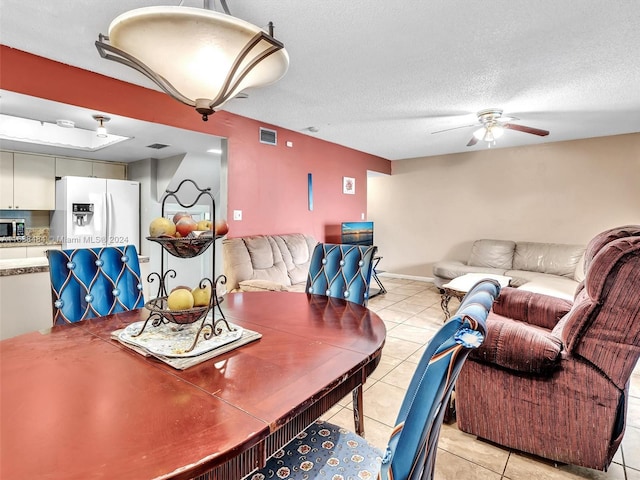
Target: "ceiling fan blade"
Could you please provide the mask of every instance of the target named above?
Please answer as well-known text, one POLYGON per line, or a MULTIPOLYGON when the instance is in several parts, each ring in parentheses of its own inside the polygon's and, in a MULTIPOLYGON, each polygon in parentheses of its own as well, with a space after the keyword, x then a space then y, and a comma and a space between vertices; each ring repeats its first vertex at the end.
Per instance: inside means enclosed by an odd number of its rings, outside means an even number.
POLYGON ((480 124, 474 123, 476 124, 473 124, 461 126, 454 127, 442 130, 431 132, 433 134, 441 133, 457 129, 470 127, 474 126, 478 126, 480 124))
POLYGON ((467 144, 468 147, 471 146, 475 145, 478 141, 478 139, 474 136, 472 136, 470 140, 467 144))
POLYGON ((505 128, 519 131, 540 136, 546 136, 550 133, 549 131, 521 125, 507 123, 502 125, 505 128))

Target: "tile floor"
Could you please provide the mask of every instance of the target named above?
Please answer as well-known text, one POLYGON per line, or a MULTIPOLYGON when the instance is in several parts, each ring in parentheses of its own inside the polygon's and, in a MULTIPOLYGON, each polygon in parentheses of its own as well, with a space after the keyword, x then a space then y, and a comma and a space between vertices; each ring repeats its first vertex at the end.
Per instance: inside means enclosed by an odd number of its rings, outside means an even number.
MULTIPOLYGON (((387 293, 371 299, 368 306, 381 317, 387 326, 387 338, 380 364, 365 384, 364 405, 366 438, 384 450, 408 384, 426 343, 442 324, 444 318, 440 305, 440 296, 435 286, 431 283, 387 277, 382 277, 387 293)), ((516 480, 595 479, 640 480, 640 365, 632 376, 630 402, 625 437, 608 471, 604 472, 567 465, 555 465, 551 462, 490 444, 458 430, 456 425, 444 425, 440 437, 436 465, 435 480, 516 480)), ((322 417, 353 430, 353 419, 349 395, 322 417)), ((453 298, 450 307, 453 312, 459 303, 453 298)))

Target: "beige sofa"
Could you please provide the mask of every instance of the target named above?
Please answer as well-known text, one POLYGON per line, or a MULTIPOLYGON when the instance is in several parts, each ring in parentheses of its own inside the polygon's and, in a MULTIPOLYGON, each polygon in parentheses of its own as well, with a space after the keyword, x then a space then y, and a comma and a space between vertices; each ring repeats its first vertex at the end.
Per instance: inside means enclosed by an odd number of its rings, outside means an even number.
POLYGON ((452 279, 467 273, 488 273, 511 277, 511 286, 526 290, 572 300, 579 282, 584 279, 584 256, 585 246, 579 245, 527 242, 519 242, 504 240, 481 239, 474 242, 467 261, 447 260, 438 262, 433 266, 434 283, 440 288, 452 279))
POLYGON ((265 235, 231 238, 227 238, 222 241, 224 273, 227 278, 226 289, 231 292, 244 291, 291 291, 304 292, 310 260, 317 241, 312 236, 299 233, 279 235, 265 235))

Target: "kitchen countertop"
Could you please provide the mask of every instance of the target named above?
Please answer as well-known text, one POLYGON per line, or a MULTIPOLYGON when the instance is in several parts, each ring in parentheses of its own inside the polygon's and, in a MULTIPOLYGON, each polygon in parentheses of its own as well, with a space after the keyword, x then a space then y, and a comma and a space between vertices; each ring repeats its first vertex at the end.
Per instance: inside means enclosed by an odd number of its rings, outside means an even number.
POLYGON ((61 245, 62 243, 60 240, 50 237, 50 229, 45 227, 40 228, 27 228, 25 232, 26 240, 22 241, 10 241, 0 242, 0 248, 7 248, 35 246, 61 245))
POLYGON ((50 241, 10 241, 8 242, 0 242, 0 248, 16 248, 21 247, 42 246, 60 246, 62 242, 50 241))
MULTIPOLYGON (((0 276, 6 276, 27 274, 34 273, 47 272, 49 271, 48 260, 46 257, 36 257, 32 258, 26 258, 14 259, 0 260, 0 276)), ((149 257, 147 256, 139 256, 139 263, 149 263, 149 257)))

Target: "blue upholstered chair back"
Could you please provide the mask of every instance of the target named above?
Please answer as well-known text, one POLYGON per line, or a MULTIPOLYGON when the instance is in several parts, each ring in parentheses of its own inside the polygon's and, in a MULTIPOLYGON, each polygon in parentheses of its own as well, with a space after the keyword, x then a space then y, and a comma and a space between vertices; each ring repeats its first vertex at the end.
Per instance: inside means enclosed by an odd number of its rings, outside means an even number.
POLYGON ((382 463, 381 479, 406 479, 411 480, 432 479, 438 439, 445 412, 459 372, 471 349, 476 348, 483 342, 486 334, 486 319, 495 298, 499 295, 500 287, 498 283, 492 280, 482 280, 467 293, 455 315, 443 325, 429 343, 417 367, 403 402, 382 463))
POLYGON ((365 306, 368 299, 372 267, 372 260, 378 247, 343 244, 318 243, 314 249, 310 263, 306 286, 307 293, 340 298, 365 306))
POLYGON ((69 323, 143 307, 144 303, 143 289, 137 252, 134 245, 127 246, 94 248, 90 249, 48 250, 47 255, 49 263, 53 306, 53 324, 69 323))

